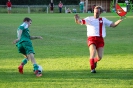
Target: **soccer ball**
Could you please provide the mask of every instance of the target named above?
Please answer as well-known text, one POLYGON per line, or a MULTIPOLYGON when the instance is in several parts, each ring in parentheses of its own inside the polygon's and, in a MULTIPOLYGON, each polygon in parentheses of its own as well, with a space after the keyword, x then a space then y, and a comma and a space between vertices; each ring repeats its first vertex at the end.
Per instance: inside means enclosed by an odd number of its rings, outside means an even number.
POLYGON ((39 72, 37 73, 42 73, 43 69, 42 66, 38 65, 39 67, 38 68, 39 72))

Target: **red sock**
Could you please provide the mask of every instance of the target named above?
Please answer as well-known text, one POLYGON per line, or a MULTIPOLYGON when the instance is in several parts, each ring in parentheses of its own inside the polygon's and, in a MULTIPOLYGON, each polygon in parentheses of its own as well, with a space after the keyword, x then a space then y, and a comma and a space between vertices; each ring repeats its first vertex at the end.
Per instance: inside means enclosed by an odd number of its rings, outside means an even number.
POLYGON ((95 69, 94 60, 95 59, 90 59, 90 64, 91 70, 95 69))

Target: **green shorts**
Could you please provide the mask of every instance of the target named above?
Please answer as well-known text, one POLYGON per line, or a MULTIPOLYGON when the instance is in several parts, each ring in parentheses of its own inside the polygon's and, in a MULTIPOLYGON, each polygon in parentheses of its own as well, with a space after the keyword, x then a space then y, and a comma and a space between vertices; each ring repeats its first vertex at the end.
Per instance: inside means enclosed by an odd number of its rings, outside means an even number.
POLYGON ((16 45, 18 48, 18 52, 23 54, 26 55, 30 54, 31 53, 35 54, 34 50, 32 46, 32 44, 33 43, 29 42, 24 41, 24 42, 19 43, 16 45))

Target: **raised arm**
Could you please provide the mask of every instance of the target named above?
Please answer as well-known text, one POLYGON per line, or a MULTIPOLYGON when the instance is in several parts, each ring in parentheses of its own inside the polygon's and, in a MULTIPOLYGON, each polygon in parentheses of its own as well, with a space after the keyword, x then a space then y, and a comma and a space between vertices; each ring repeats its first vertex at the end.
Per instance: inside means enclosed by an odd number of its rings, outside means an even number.
POLYGON ((115 27, 119 25, 119 23, 123 20, 121 19, 119 20, 118 20, 110 25, 110 27, 115 27))
POLYGON ((82 21, 78 15, 77 13, 74 17, 75 19, 75 23, 80 24, 82 24, 82 21))

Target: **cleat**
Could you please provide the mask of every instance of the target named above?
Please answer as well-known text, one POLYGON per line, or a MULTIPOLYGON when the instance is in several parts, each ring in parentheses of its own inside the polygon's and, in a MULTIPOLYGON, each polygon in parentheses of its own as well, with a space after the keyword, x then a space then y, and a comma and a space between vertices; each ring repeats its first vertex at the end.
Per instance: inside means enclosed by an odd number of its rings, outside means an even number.
POLYGON ((41 77, 43 75, 41 74, 36 74, 36 77, 41 77))
POLYGON ((23 65, 21 65, 17 68, 19 69, 19 73, 22 74, 23 74, 23 65))
POLYGON ((41 77, 42 75, 42 74, 39 70, 35 70, 37 71, 34 71, 34 73, 36 76, 37 77, 41 77))
POLYGON ((96 73, 95 69, 94 69, 90 71, 92 72, 90 73, 96 73))

